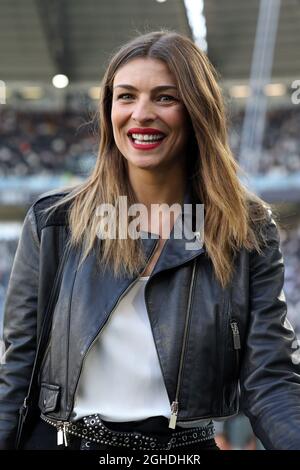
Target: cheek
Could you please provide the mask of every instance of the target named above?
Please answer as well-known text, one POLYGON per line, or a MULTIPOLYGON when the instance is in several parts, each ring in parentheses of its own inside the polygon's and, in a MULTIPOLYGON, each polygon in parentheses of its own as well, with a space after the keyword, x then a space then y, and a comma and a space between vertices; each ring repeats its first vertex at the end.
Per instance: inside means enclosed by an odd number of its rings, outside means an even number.
POLYGON ((119 120, 114 116, 112 116, 112 127, 114 138, 117 141, 115 142, 119 142, 121 137, 121 128, 119 120))
POLYGON ((128 106, 127 108, 118 104, 119 103, 116 103, 112 105, 111 113, 111 117, 113 121, 119 122, 127 118, 125 117, 128 116, 129 112, 128 106))
POLYGON ((120 108, 117 103, 113 104, 112 105, 111 112, 111 116, 112 122, 118 123, 122 114, 122 110, 120 108))
POLYGON ((112 106, 111 115, 111 120, 114 130, 117 127, 119 118, 118 119, 118 114, 115 108, 113 107, 112 106))
POLYGON ((182 109, 180 108, 176 108, 178 109, 167 110, 164 114, 163 118, 168 124, 171 129, 174 128, 174 130, 179 129, 181 130, 186 127, 186 123, 187 121, 186 116, 182 109))

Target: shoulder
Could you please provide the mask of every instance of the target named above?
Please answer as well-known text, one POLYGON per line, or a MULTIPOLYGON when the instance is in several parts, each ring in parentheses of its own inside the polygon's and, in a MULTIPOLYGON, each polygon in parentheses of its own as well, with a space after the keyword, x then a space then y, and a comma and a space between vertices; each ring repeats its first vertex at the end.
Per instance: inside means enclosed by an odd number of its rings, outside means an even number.
POLYGON ((29 210, 31 217, 35 219, 36 229, 39 236, 42 229, 50 225, 67 225, 68 219, 68 212, 71 202, 69 201, 63 202, 64 198, 70 196, 76 188, 77 187, 72 187, 57 189, 43 193, 36 198, 29 210))
POLYGON ((249 225, 252 229, 256 236, 259 242, 264 245, 268 238, 276 235, 276 239, 278 236, 278 215, 274 209, 271 205, 264 201, 256 195, 250 194, 247 200, 248 209, 249 225))
POLYGON ((276 276, 281 276, 284 269, 284 261, 281 249, 280 239, 279 224, 278 220, 280 215, 268 204, 260 201, 256 203, 252 201, 249 207, 249 218, 251 227, 258 244, 259 245, 251 249, 249 254, 250 268, 251 272, 258 276, 262 275, 269 276, 274 280, 276 276))

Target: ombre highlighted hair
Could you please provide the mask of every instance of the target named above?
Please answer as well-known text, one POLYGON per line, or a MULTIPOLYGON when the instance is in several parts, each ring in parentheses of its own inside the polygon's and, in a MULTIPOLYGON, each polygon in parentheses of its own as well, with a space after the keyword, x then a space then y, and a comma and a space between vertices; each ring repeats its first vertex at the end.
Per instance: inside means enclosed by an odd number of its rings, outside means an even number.
POLYGON ((138 203, 129 181, 126 160, 120 152, 114 140, 111 118, 111 114, 114 77, 118 69, 133 59, 140 58, 158 59, 166 64, 176 80, 180 97, 190 117, 193 133, 189 146, 189 182, 195 202, 204 203, 205 227, 204 242, 207 254, 211 260, 215 274, 222 287, 226 287, 230 281, 234 270, 234 254, 243 248, 260 252, 263 239, 263 230, 257 230, 267 218, 270 206, 246 188, 238 178, 239 167, 229 147, 226 116, 222 94, 217 81, 217 73, 204 52, 197 47, 189 38, 172 31, 162 30, 141 35, 131 40, 120 48, 111 58, 101 84, 99 117, 100 139, 98 155, 93 171, 84 181, 57 202, 49 207, 47 211, 68 203, 68 218, 71 237, 69 242, 73 248, 82 244, 81 264, 94 247, 98 245, 97 258, 105 266, 110 265, 117 276, 125 271, 128 275, 138 274, 145 263, 145 256, 140 239, 105 239, 98 243, 99 217, 95 216, 99 204, 108 203, 116 207, 120 196, 128 196, 128 205, 138 203))

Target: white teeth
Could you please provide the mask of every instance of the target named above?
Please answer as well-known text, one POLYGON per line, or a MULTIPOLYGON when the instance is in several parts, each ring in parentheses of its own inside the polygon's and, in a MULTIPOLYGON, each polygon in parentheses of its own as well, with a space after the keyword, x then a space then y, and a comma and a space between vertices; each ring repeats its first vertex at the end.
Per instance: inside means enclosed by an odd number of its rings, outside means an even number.
POLYGON ((137 144, 139 144, 146 145, 150 143, 147 141, 141 141, 137 139, 134 139, 134 143, 137 144))
POLYGON ((143 141, 150 141, 159 140, 163 138, 165 136, 162 134, 132 134, 132 138, 136 140, 143 141))

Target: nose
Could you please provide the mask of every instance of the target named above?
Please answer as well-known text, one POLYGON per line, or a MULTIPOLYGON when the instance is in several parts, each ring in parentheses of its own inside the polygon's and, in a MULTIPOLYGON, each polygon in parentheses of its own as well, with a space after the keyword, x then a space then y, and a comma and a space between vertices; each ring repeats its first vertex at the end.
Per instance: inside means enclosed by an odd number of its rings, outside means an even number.
POLYGON ((132 119, 136 121, 137 122, 144 122, 151 121, 155 120, 156 116, 155 111, 153 105, 153 103, 147 99, 140 99, 135 102, 134 108, 132 112, 132 119))

